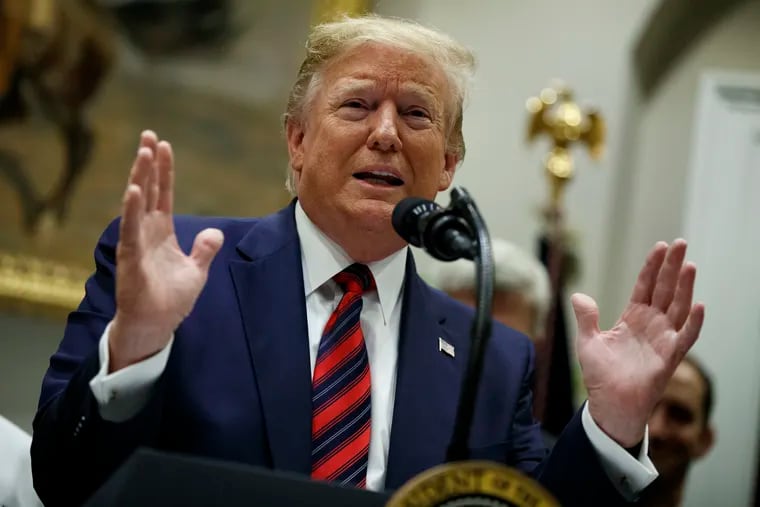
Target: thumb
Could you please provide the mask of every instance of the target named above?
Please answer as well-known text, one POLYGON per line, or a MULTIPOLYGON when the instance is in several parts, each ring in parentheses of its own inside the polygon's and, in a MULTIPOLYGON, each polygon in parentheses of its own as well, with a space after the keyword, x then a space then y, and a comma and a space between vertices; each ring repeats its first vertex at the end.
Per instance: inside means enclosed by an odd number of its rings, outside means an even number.
POLYGON ((590 296, 580 293, 576 293, 571 296, 571 301, 575 315, 577 324, 577 333, 579 338, 589 338, 599 333, 599 310, 597 304, 590 296))
POLYGON ((223 233, 219 229, 207 228, 196 235, 190 255, 202 271, 207 272, 211 262, 221 247, 224 239, 223 233))

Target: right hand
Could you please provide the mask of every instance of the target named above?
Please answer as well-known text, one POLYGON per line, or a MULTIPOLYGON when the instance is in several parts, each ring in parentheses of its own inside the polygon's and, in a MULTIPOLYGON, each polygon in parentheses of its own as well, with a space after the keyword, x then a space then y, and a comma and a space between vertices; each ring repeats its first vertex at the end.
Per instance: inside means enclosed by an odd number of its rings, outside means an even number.
POLYGON ((185 255, 179 246, 174 230, 173 213, 174 170, 172 149, 167 141, 159 141, 155 133, 146 130, 141 136, 138 153, 132 166, 127 187, 124 194, 120 235, 116 253, 116 313, 109 332, 109 371, 114 372, 152 356, 167 345, 174 331, 191 311, 206 281, 210 264, 223 243, 223 233, 217 229, 205 229, 196 236, 190 255, 185 255))

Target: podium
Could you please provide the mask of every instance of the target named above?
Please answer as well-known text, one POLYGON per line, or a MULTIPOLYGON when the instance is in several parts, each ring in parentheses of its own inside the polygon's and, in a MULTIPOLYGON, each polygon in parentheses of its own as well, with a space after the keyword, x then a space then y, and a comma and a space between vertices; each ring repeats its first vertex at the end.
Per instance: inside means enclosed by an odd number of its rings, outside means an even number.
POLYGON ((148 507, 157 506, 208 507, 212 506, 239 507, 286 507, 290 506, 309 507, 384 507, 389 499, 388 495, 362 490, 337 486, 310 480, 306 477, 292 473, 278 472, 245 465, 197 457, 167 453, 140 447, 84 505, 84 507, 148 507))

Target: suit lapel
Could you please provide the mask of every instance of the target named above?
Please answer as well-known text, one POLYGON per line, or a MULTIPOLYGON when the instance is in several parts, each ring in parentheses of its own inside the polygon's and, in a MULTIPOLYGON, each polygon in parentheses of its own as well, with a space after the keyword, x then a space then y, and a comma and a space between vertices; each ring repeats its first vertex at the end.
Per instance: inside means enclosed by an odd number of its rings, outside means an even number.
POLYGON ((293 205, 258 222, 237 246, 243 260, 232 261, 230 267, 255 373, 274 468, 309 474, 311 469, 311 386, 307 320, 301 261, 301 252, 295 225, 293 205))
POLYGON ((396 489, 413 476, 444 461, 447 448, 452 434, 465 360, 468 350, 468 342, 460 337, 450 337, 444 329, 445 317, 433 305, 433 294, 417 275, 411 251, 407 261, 403 311, 400 329, 396 392, 386 478, 386 489, 396 489), (439 351, 439 337, 455 346, 455 358, 439 351))
MULTIPOLYGON (((241 259, 230 262, 230 267, 255 373, 274 468, 309 474, 311 469, 311 383, 307 321, 300 248, 294 217, 294 209, 292 205, 278 213, 257 222, 237 246, 241 259)), ((404 286, 403 311, 400 328, 396 391, 386 477, 386 489, 396 489, 413 476, 444 461, 453 428, 464 366, 469 346, 466 337, 449 336, 444 326, 446 320, 440 309, 434 307, 432 290, 418 277, 411 252, 408 256, 404 286), (439 337, 456 347, 455 358, 439 351, 439 337)))

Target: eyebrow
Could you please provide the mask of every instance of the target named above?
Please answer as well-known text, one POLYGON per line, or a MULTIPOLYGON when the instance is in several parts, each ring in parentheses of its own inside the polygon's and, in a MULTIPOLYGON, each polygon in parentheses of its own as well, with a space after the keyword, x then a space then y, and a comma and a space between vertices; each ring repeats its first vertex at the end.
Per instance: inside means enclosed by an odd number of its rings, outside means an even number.
MULTIPOLYGON (((330 95, 349 95, 370 90, 377 87, 377 82, 372 79, 350 78, 342 78, 337 81, 330 95)), ((412 81, 403 83, 399 92, 403 95, 412 95, 420 98, 437 107, 442 103, 437 97, 430 87, 416 82, 412 81)))

